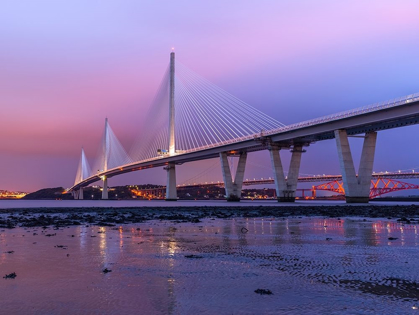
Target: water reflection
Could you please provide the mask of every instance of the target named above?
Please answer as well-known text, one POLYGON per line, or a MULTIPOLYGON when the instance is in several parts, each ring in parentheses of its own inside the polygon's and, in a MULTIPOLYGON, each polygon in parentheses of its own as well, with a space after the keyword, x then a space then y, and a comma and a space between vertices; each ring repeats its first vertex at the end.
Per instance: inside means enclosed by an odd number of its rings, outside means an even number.
POLYGON ((230 249, 231 245, 230 238, 231 240, 231 224, 235 223, 234 222, 233 220, 226 220, 224 225, 222 229, 222 248, 223 248, 227 251, 230 249))
POLYGON ((161 241, 160 244, 160 252, 163 258, 163 262, 164 268, 167 273, 166 279, 167 297, 167 302, 162 304, 160 300, 156 300, 156 308, 161 309, 165 313, 169 314, 173 314, 175 310, 176 303, 175 286, 176 282, 175 278, 176 276, 174 272, 175 264, 175 255, 177 251, 177 243, 175 235, 177 230, 176 228, 170 227, 168 230, 168 238, 161 241))
POLYGON ((17 272, 18 277, 13 281, 3 280, 0 292, 5 313, 29 313, 34 306, 44 313, 65 312, 64 304, 71 303, 78 312, 107 314, 120 313, 134 314, 140 312, 149 314, 218 313, 236 313, 244 309, 249 313, 274 313, 281 308, 284 312, 311 313, 332 313, 355 307, 362 314, 373 308, 379 313, 390 313, 391 309, 410 310, 419 299, 418 277, 419 258, 417 254, 418 238, 417 225, 385 220, 346 218, 313 218, 238 218, 227 220, 208 220, 198 224, 185 223, 151 222, 134 225, 113 227, 81 226, 36 234, 35 230, 14 229, 0 232, 0 268, 3 273, 17 272), (261 297, 253 292, 257 287, 273 290, 275 297, 261 297), (106 274, 101 271, 105 268, 113 270, 106 274), (47 233, 57 233, 51 237, 45 237, 47 233), (45 299, 34 293, 40 291, 45 299), (7 254, 7 250, 14 250, 14 254, 7 254), (56 245, 66 245, 62 249, 56 245))

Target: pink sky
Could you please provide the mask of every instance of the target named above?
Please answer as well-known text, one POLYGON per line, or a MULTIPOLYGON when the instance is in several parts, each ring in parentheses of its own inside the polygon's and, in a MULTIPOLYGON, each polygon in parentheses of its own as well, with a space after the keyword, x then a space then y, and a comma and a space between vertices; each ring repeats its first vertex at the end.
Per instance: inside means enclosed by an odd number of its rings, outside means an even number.
MULTIPOLYGON (((418 92, 419 48, 419 21, 416 16, 419 9, 417 1, 202 1, 145 2, 135 1, 78 1, 60 2, 52 1, 1 1, 0 6, 0 189, 31 191, 45 187, 60 186, 69 187, 73 182, 82 145, 92 163, 98 147, 105 117, 108 117, 114 131, 128 150, 167 66, 170 49, 174 45, 179 60, 198 73, 243 100, 286 124, 418 92)), ((419 166, 417 161, 418 149, 410 144, 416 142, 417 126, 379 133, 376 164, 377 169, 404 169, 419 166), (406 153, 401 159, 393 148, 406 142, 406 153)), ((311 174, 339 172, 334 141, 312 145, 303 159, 302 172, 311 174), (325 163, 326 156, 334 163, 325 163)), ((165 183, 165 173, 160 169, 111 180, 110 184, 151 183, 165 183)), ((193 176, 212 161, 182 165, 178 177, 180 182, 193 176)), ((249 166, 246 175, 250 177, 271 176, 270 170, 249 166)), ((269 161, 266 154, 261 153, 255 160, 269 161)))

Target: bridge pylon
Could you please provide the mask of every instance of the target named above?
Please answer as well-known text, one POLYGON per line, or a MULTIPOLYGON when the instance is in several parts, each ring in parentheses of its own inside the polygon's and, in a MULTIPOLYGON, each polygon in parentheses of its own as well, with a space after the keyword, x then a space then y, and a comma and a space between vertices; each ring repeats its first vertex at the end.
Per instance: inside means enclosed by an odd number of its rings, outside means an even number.
POLYGON ((170 56, 170 60, 169 87, 169 155, 174 155, 176 151, 175 146, 175 53, 171 52, 170 56))
POLYGON ((292 150, 292 154, 287 178, 285 177, 280 155, 279 153, 280 149, 275 146, 271 146, 269 149, 272 167, 273 169, 275 186, 278 202, 293 202, 295 201, 299 172, 301 161, 301 156, 303 152, 302 145, 294 145, 292 150))
MULTIPOLYGON (((175 142, 175 53, 171 51, 170 55, 170 59, 169 88, 169 155, 171 156, 175 155, 176 151, 175 142)), ((177 201, 176 180, 176 163, 169 163, 165 168, 167 172, 166 199, 165 197, 166 201, 177 201)))
POLYGON ((334 130, 338 152, 339 161, 342 174, 343 185, 345 193, 346 203, 369 203, 370 189, 374 159, 377 135, 377 132, 369 132, 365 134, 359 167, 358 176, 356 174, 351 151, 346 130, 334 130))
MULTIPOLYGON (((90 176, 91 171, 83 148, 82 146, 81 152, 81 156, 77 173, 76 175, 75 184, 77 184, 81 182, 85 179, 90 176)), ((75 191, 73 194, 73 198, 76 199, 83 199, 83 187, 80 187, 79 190, 75 191)))
MULTIPOLYGON (((103 171, 107 171, 108 170, 108 166, 110 154, 110 139, 108 122, 108 118, 105 118, 105 129, 103 141, 103 146, 104 160, 103 171)), ((108 197, 108 185, 107 178, 106 176, 102 176, 103 185, 102 194, 102 199, 107 201, 108 197)))

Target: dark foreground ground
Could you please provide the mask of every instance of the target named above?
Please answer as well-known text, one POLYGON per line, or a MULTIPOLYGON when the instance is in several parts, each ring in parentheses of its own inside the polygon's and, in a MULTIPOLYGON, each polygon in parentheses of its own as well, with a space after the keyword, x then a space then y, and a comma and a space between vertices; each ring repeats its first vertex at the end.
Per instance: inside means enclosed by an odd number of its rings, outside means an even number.
POLYGON ((318 206, 286 206, 270 207, 259 206, 253 207, 249 206, 185 207, 133 207, 125 208, 121 207, 109 208, 38 208, 16 209, 0 209, 0 228, 5 228, 47 226, 53 226, 58 227, 87 224, 103 226, 113 226, 119 224, 139 223, 151 220, 167 220, 177 222, 187 222, 198 223, 201 219, 208 218, 261 217, 287 217, 310 216, 319 216, 336 218, 341 217, 354 217, 385 218, 406 223, 419 223, 419 205, 410 205, 378 206, 374 205, 350 206, 330 206, 320 205, 318 206))

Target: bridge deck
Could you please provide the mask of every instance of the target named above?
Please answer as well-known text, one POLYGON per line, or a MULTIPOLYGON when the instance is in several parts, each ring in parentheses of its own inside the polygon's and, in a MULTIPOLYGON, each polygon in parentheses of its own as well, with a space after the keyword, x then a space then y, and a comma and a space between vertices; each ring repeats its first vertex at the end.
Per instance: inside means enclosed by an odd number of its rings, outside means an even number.
POLYGON ((158 157, 125 165, 98 173, 73 186, 69 190, 76 190, 99 180, 102 176, 111 177, 121 174, 144 169, 163 166, 171 162, 179 164, 218 157, 220 152, 228 152, 233 153, 243 151, 249 152, 266 149, 268 145, 273 143, 281 147, 287 148, 297 143, 306 145, 315 142, 334 138, 334 130, 345 129, 349 135, 362 134, 366 132, 402 127, 419 123, 419 95, 412 95, 387 104, 367 107, 324 117, 272 130, 260 135, 254 135, 206 147, 196 149, 170 156, 158 157))

